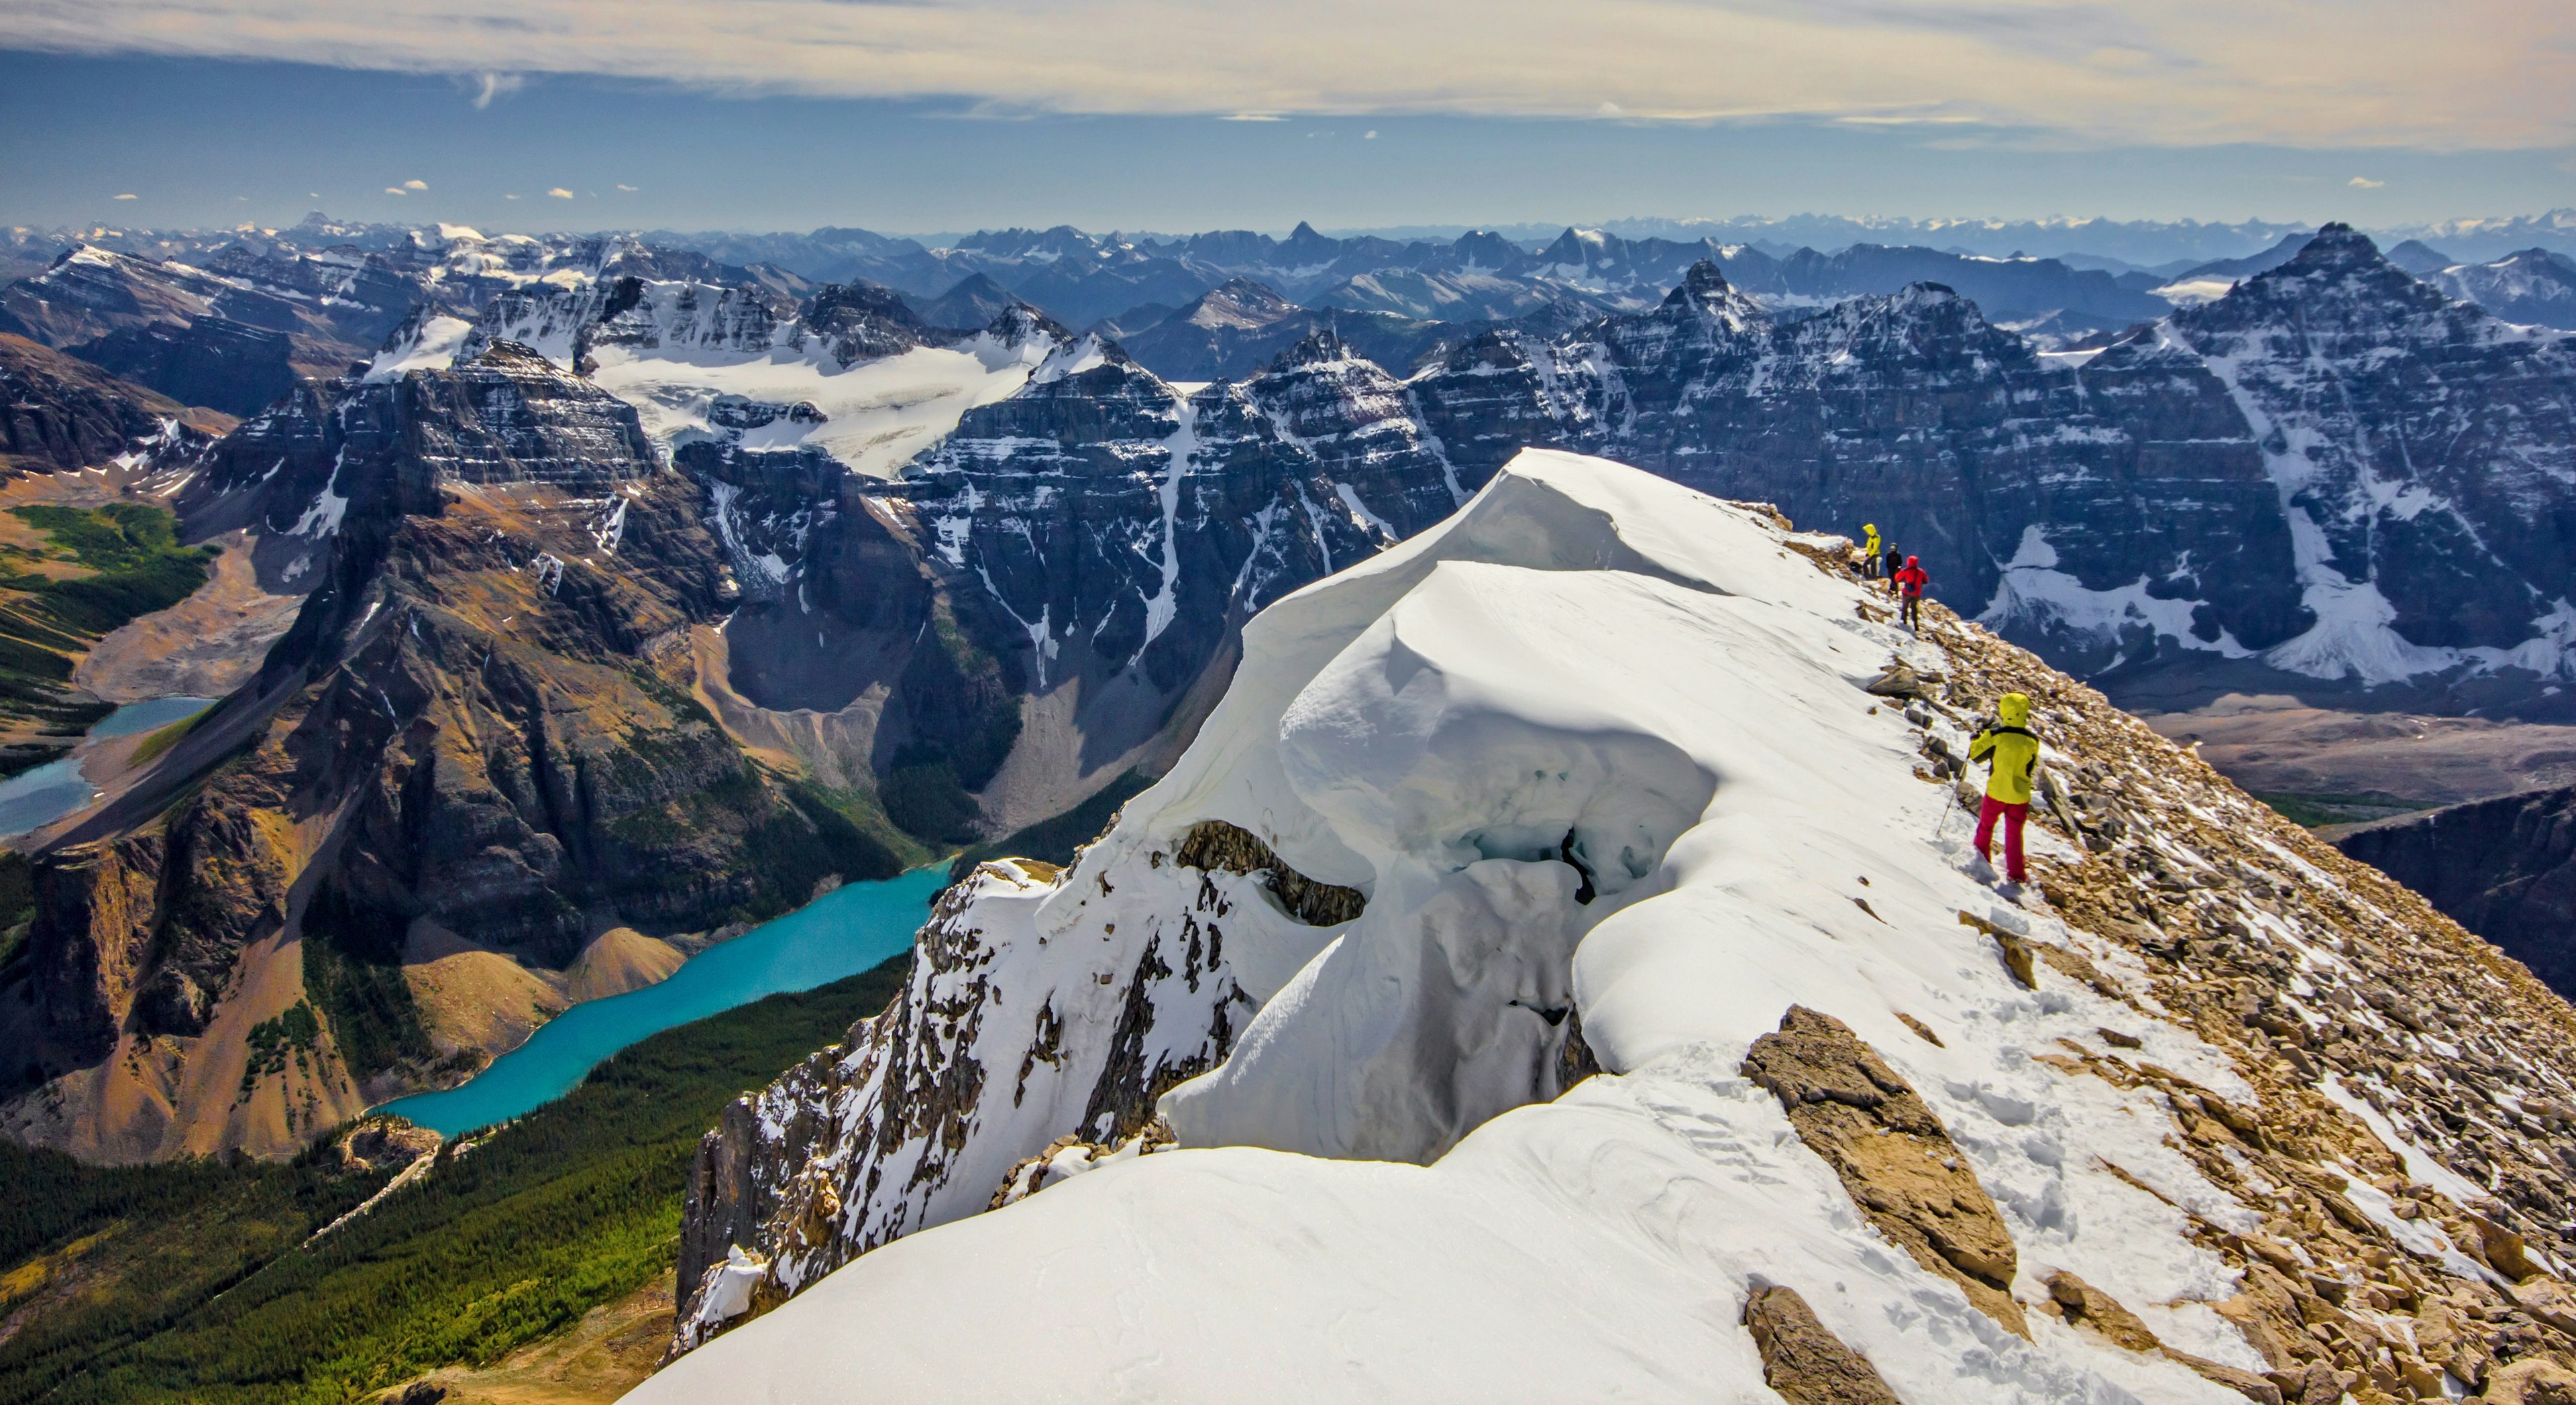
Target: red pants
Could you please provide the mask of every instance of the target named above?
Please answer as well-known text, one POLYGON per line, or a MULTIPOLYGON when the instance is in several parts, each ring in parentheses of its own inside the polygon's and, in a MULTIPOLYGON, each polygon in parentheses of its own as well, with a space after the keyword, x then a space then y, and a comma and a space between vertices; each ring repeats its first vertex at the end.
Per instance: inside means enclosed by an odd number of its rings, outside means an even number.
POLYGON ((2006 875, 2010 882, 2027 883, 2023 846, 2023 828, 2029 808, 2029 803, 2006 803, 1989 796, 1982 800, 1975 837, 1975 844, 1981 856, 1991 862, 1991 846, 1997 818, 2004 820, 2006 875))

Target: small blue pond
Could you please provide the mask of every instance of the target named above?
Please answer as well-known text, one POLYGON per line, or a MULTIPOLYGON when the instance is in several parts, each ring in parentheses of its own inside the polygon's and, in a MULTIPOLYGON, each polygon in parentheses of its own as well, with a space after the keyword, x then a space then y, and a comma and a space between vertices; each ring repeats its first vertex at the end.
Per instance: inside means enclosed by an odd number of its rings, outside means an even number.
POLYGON ((379 1108, 450 1136, 517 1117, 572 1090, 597 1063, 652 1034, 778 993, 807 990, 866 970, 909 948, 927 913, 927 903, 946 883, 944 867, 933 866, 884 882, 848 884, 808 906, 698 954, 657 986, 575 1006, 539 1029, 529 1040, 456 1089, 398 1099, 379 1108))
MULTIPOLYGON (((87 805, 98 793, 82 773, 82 759, 74 754, 0 782, 0 839, 11 838, 52 823, 87 805)), ((122 706, 91 728, 88 739, 114 738, 150 731, 192 715, 212 705, 213 699, 173 696, 122 706)))
POLYGON ((213 699, 190 697, 166 697, 121 706, 90 729, 88 736, 95 739, 126 736, 150 731, 194 715, 212 705, 213 699))

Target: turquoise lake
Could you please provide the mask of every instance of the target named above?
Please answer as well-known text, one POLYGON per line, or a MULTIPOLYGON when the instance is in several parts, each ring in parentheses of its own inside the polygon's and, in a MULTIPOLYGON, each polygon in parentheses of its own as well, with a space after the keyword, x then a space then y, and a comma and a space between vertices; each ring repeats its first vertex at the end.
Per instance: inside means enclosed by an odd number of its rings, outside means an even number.
POLYGON ((694 956, 662 983, 626 994, 573 1006, 465 1084, 450 1090, 401 1098, 377 1108, 450 1136, 515 1118, 570 1091, 602 1060, 652 1034, 775 994, 807 990, 866 970, 908 949, 928 914, 928 901, 946 884, 945 866, 932 866, 883 882, 849 884, 798 910, 694 956))
MULTIPOLYGON (((0 783, 0 838, 12 838, 49 824, 88 805, 99 794, 82 773, 83 758, 74 755, 42 765, 0 783)), ((215 700, 191 697, 169 697, 121 706, 88 730, 88 739, 123 737, 155 729, 202 711, 215 700)))

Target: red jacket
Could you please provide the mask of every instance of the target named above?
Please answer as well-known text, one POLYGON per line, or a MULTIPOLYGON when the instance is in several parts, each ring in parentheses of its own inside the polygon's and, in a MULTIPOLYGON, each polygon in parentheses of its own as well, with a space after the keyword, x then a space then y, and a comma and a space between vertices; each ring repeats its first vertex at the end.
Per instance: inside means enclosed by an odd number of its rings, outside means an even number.
POLYGON ((1894 576, 1902 594, 1909 597, 1921 597, 1928 582, 1928 573, 1918 565, 1901 568, 1894 576))

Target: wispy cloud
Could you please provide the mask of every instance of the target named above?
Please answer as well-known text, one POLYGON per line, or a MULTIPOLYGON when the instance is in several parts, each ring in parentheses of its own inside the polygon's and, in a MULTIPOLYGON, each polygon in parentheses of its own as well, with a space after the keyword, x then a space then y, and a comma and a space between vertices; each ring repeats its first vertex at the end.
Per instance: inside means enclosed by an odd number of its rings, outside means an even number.
POLYGON ((471 105, 477 110, 487 109, 497 97, 519 91, 525 85, 522 75, 485 71, 475 75, 476 91, 471 105))
POLYGON ((402 189, 416 192, 428 190, 426 182, 420 179, 414 178, 402 182, 402 189))
POLYGON ((637 192, 639 188, 633 185, 618 183, 615 188, 620 191, 632 193, 637 192))
POLYGON ((551 188, 545 192, 550 197, 560 199, 569 200, 574 198, 574 192, 568 189, 560 187, 551 188))
POLYGON ((1455 0, 1100 0, 1077 6, 1014 0, 777 0, 721 8, 691 0, 179 0, 17 0, 0 8, 0 46, 287 59, 353 67, 467 75, 479 107, 518 87, 523 70, 668 80, 733 91, 963 100, 997 110, 1267 117, 1402 114, 1608 116, 1627 121, 1704 121, 1758 117, 1952 119, 2116 143, 2551 148, 2576 143, 2576 50, 2564 0, 2262 0, 2174 0, 2148 7, 2097 0, 1455 0))
POLYGON ((138 196, 132 193, 121 193, 112 197, 113 200, 120 201, 130 201, 137 200, 138 196))
POLYGON ((2349 187, 2364 189, 2375 189, 2382 188, 2387 182, 2354 175, 2348 182, 2349 187))

